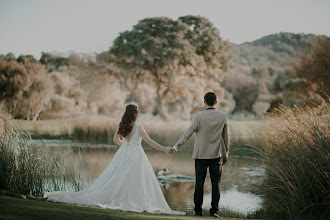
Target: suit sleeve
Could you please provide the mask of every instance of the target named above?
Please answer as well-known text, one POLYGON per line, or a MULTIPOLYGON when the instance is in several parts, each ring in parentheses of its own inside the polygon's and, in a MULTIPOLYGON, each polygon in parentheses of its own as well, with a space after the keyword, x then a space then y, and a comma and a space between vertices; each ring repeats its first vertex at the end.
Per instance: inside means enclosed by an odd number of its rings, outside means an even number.
POLYGON ((223 138, 225 147, 226 155, 227 159, 229 154, 230 140, 229 129, 227 117, 226 120, 222 133, 223 138))
POLYGON ((182 136, 174 146, 178 149, 190 138, 193 134, 194 133, 198 131, 198 124, 197 115, 195 115, 190 126, 185 132, 182 136))

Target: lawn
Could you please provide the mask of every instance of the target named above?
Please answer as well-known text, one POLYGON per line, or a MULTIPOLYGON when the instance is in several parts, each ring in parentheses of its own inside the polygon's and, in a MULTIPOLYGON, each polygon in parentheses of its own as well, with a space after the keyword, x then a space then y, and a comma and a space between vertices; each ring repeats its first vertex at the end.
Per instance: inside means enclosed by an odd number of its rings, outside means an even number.
MULTIPOLYGON (((126 212, 114 210, 83 206, 58 203, 36 200, 17 198, 16 197, 0 196, 0 219, 68 219, 72 220, 77 219, 132 219, 136 220, 141 219, 154 219, 158 220, 167 219, 201 219, 201 217, 187 216, 156 215, 144 213, 126 212)), ((234 220, 239 218, 220 218, 224 220, 229 219, 234 220)), ((214 218, 204 216, 202 219, 214 219, 214 218)))

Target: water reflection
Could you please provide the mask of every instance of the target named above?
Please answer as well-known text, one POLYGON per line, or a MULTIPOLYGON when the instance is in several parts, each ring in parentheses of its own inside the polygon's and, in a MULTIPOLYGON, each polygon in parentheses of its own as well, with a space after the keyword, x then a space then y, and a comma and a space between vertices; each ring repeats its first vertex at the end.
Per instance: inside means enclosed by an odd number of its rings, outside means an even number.
MULTIPOLYGON (((265 171, 258 160, 240 157, 231 156, 228 165, 224 166, 221 181, 221 193, 220 206, 244 213, 255 210, 260 207, 262 201, 261 197, 255 194, 256 190, 253 184, 258 185, 262 183, 265 175, 265 171)), ((169 168, 171 174, 179 174, 194 177, 194 160, 191 158, 192 152, 188 150, 184 151, 178 151, 173 155, 169 155, 159 151, 154 150, 150 147, 146 147, 145 152, 153 168, 156 173, 165 168, 169 168)), ((87 167, 80 171, 86 174, 93 181, 99 176, 112 160, 118 148, 110 145, 104 146, 89 144, 83 148, 82 154, 86 161, 87 167)), ((171 207, 175 209, 186 210, 194 208, 193 198, 195 182, 167 182, 168 189, 162 188, 165 197, 171 207)), ((47 145, 38 141, 32 141, 35 146, 45 145, 54 151, 67 152, 71 152, 73 157, 79 158, 79 151, 72 147, 72 143, 57 141, 47 141, 47 145)), ((209 210, 211 201, 211 184, 209 174, 208 174, 204 187, 204 202, 203 207, 209 210)), ((83 144, 79 144, 81 147, 83 144)))
MULTIPOLYGON (((260 208, 262 201, 261 197, 254 194, 250 192, 241 192, 237 190, 237 186, 235 186, 231 189, 226 191, 221 192, 220 204, 220 208, 227 208, 231 210, 246 214, 248 212, 255 211, 259 208, 260 208)), ((212 208, 211 207, 211 194, 208 194, 204 196, 204 201, 203 208, 208 209, 212 208)))

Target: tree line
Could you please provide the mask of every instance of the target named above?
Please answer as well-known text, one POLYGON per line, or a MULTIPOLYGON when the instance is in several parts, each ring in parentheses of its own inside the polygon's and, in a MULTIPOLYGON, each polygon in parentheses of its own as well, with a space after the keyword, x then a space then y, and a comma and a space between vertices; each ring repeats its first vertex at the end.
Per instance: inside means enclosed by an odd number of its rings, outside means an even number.
POLYGON ((73 53, 67 58, 44 52, 39 61, 29 55, 22 55, 16 58, 14 54, 0 55, 0 106, 14 117, 30 120, 71 117, 75 115, 97 114, 116 115, 120 113, 125 102, 133 100, 139 102, 142 113, 158 115, 164 118, 174 117, 189 118, 190 114, 200 110, 202 95, 207 91, 214 91, 219 97, 219 108, 230 113, 247 112, 261 117, 268 111, 282 104, 289 106, 298 105, 317 105, 328 101, 329 49, 329 37, 283 33, 266 37, 253 42, 240 45, 231 44, 221 38, 219 32, 208 19, 198 16, 184 16, 175 20, 165 17, 148 18, 141 20, 130 30, 120 33, 109 50, 99 54, 81 55, 73 53))

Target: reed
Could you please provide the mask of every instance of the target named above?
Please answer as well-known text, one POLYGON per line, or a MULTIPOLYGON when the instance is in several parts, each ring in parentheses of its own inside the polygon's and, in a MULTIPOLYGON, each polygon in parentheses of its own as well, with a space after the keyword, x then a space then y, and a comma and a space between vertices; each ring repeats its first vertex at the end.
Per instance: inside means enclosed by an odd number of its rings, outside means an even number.
MULTIPOLYGON (((87 116, 83 118, 48 120, 35 121, 35 122, 23 120, 13 120, 11 123, 18 127, 20 131, 27 132, 34 139, 74 139, 83 142, 114 144, 112 141, 113 136, 119 124, 120 118, 112 118, 100 116, 87 116)), ((164 146, 170 145, 171 146, 176 143, 184 132, 190 125, 190 121, 170 120, 164 120, 160 118, 141 115, 139 120, 141 124, 143 124, 150 137, 164 146)), ((241 121, 229 120, 230 134, 232 140, 242 141, 255 139, 257 130, 260 128, 261 122, 259 121, 241 121)), ((185 145, 193 146, 194 139, 192 136, 185 145)))
POLYGON ((330 148, 330 136, 329 105, 325 105, 318 108, 298 108, 292 109, 284 108, 278 109, 277 113, 268 118, 264 126, 264 132, 262 136, 262 142, 263 150, 255 149, 262 157, 265 162, 267 173, 267 177, 261 188, 264 195, 264 208, 266 214, 274 213, 271 217, 286 218, 325 219, 329 213, 330 209, 330 182, 329 178, 330 168, 329 164, 330 148))
POLYGON ((17 194, 40 196, 46 191, 61 190, 73 190, 77 191, 82 189, 86 184, 79 171, 79 167, 84 165, 82 157, 77 161, 71 161, 66 158, 72 158, 68 152, 65 154, 59 152, 55 153, 49 148, 45 146, 36 148, 31 145, 30 141, 31 137, 26 133, 19 132, 14 128, 10 126, 3 119, 1 126, 3 128, 0 134, 0 190, 8 191, 12 193, 17 194))

